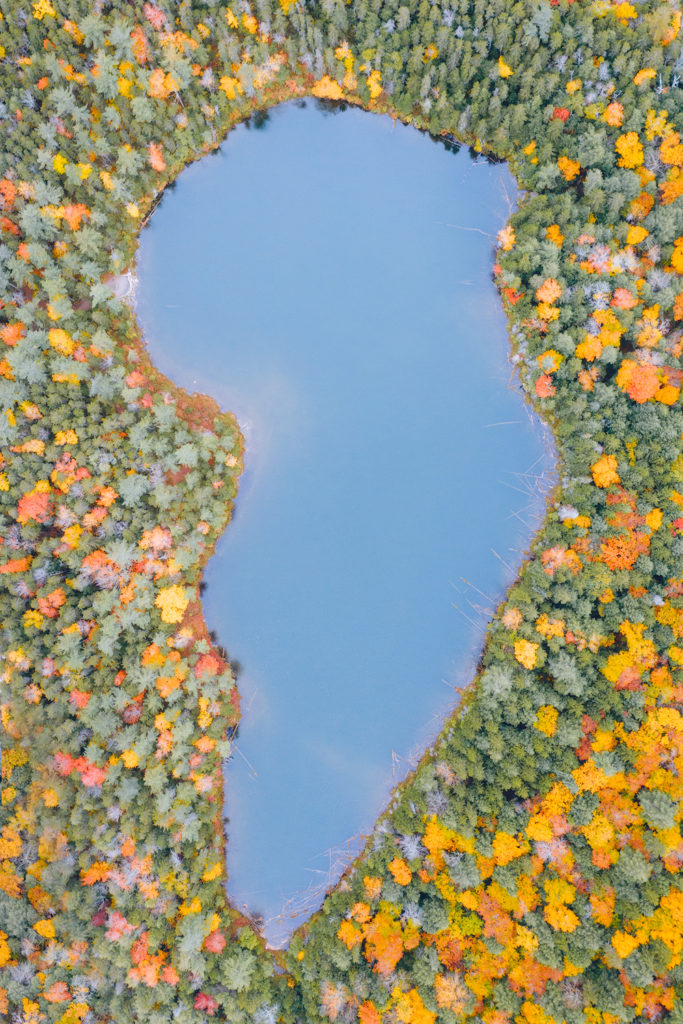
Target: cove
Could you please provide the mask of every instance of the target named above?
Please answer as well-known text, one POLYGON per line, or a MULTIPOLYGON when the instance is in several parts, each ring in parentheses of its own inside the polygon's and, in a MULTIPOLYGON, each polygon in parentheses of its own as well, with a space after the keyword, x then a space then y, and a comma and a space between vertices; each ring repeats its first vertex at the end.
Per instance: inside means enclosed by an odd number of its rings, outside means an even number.
POLYGON ((334 114, 309 102, 279 106, 261 126, 234 129, 217 153, 188 168, 163 200, 140 238, 136 308, 154 363, 187 390, 208 393, 237 416, 246 438, 245 463, 235 514, 205 572, 204 610, 207 622, 240 670, 243 717, 226 776, 229 893, 235 904, 263 917, 268 942, 277 946, 321 901, 321 894, 359 847, 393 788, 432 737, 473 673, 489 617, 516 573, 540 516, 552 469, 548 435, 530 414, 512 377, 503 311, 491 278, 495 234, 509 217, 515 184, 505 167, 451 152, 413 129, 356 109, 334 114))

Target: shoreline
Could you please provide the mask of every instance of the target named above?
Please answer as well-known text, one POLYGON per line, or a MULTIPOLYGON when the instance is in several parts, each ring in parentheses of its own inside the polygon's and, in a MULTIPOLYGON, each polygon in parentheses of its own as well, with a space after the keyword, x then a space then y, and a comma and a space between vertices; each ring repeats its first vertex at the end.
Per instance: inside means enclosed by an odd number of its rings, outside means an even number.
MULTIPOLYGON (((220 833, 224 867, 224 890, 228 904, 239 920, 253 928, 266 949, 282 964, 291 944, 299 936, 304 939, 317 916, 323 912, 325 899, 346 882, 366 855, 377 826, 391 816, 392 809, 402 790, 410 785, 421 768, 435 755, 439 737, 460 718, 469 706, 482 670, 481 661, 489 640, 489 635, 512 588, 533 556, 533 546, 543 526, 559 485, 559 461, 552 425, 540 416, 517 376, 529 416, 537 416, 543 430, 552 441, 554 449, 550 455, 554 479, 549 488, 532 535, 513 578, 508 582, 473 656, 472 663, 473 672, 464 686, 454 686, 460 697, 446 710, 428 739, 417 744, 420 752, 414 765, 405 776, 389 788, 370 834, 360 834, 360 847, 333 881, 327 880, 310 892, 305 888, 289 897, 294 903, 321 900, 320 905, 277 946, 271 946, 250 915, 235 905, 226 891, 229 880, 226 857, 227 838, 223 824, 224 796, 226 783, 225 760, 221 768, 221 808, 214 823, 216 833, 220 833)), ((127 287, 119 296, 127 305, 136 322, 137 338, 131 347, 140 361, 137 367, 148 378, 150 391, 173 394, 177 401, 177 415, 192 427, 202 426, 213 431, 213 422, 218 418, 236 426, 240 440, 239 471, 235 481, 238 491, 243 478, 246 438, 242 425, 232 411, 222 410, 217 401, 205 393, 188 391, 165 376, 153 362, 138 321, 136 297, 138 280, 135 257, 119 280, 126 277, 127 287)), ((204 639, 225 668, 230 666, 220 653, 222 645, 211 640, 205 619, 200 588, 204 580, 204 570, 232 519, 237 494, 227 505, 222 528, 202 554, 194 599, 188 608, 183 625, 190 626, 198 639, 204 639)), ((299 85, 296 93, 282 90, 229 126, 225 136, 205 153, 219 148, 230 130, 256 113, 298 98, 318 99, 308 83, 299 85)), ((359 98, 349 97, 341 101, 373 113, 389 116, 421 131, 426 130, 412 120, 401 118, 386 104, 365 106, 359 98)), ((512 381, 518 369, 517 349, 506 322, 507 359, 512 381)), ((151 202, 140 224, 141 229, 147 224, 163 195, 167 183, 151 202)), ((238 730, 241 717, 239 687, 234 683, 238 696, 234 729, 238 730)), ((496 283, 501 308, 506 313, 499 288, 496 283)), ((286 915, 284 911, 271 920, 279 921, 286 915)))

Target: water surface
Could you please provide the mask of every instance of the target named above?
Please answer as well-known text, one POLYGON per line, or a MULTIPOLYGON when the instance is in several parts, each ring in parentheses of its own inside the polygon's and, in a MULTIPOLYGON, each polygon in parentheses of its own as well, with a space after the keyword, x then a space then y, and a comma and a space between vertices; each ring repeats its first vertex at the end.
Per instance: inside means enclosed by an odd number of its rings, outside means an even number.
POLYGON ((542 506, 538 477, 548 470, 547 441, 512 383, 504 318, 490 277, 495 234, 509 216, 515 186, 505 167, 475 161, 389 119, 354 110, 333 115, 309 105, 278 107, 262 130, 239 127, 217 153, 185 171, 141 235, 138 310, 155 364, 185 388, 207 392, 236 413, 246 434, 246 466, 233 519, 206 570, 205 614, 210 627, 240 666, 244 716, 227 776, 229 890, 236 903, 264 916, 270 942, 282 942, 304 911, 318 905, 311 891, 333 879, 359 834, 369 831, 389 792, 456 700, 454 687, 470 679, 487 619, 519 564, 542 506))

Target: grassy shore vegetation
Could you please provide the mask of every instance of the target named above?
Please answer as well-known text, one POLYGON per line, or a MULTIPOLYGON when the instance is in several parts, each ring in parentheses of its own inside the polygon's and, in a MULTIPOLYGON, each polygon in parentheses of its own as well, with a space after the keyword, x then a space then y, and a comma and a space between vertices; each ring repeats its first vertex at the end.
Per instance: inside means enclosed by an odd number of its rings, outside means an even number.
POLYGON ((683 912, 681 812, 683 756, 683 413, 683 144, 681 140, 681 16, 677 2, 588 0, 377 0, 187 2, 3 0, 0 27, 0 394, 0 584, 2 592, 0 895, 0 1016, 14 1023, 171 1022, 409 1024, 683 1021, 683 912), (356 864, 278 960, 225 900, 221 766, 239 707, 230 671, 202 628, 198 594, 201 567, 228 518, 242 456, 236 423, 207 403, 196 407, 153 370, 141 349, 135 319, 106 283, 133 260, 139 225, 185 164, 218 144, 232 124, 271 103, 308 93, 389 113, 509 161, 523 196, 492 257, 522 382, 557 437, 562 480, 528 561, 491 626, 477 681, 414 774, 399 788, 356 864))

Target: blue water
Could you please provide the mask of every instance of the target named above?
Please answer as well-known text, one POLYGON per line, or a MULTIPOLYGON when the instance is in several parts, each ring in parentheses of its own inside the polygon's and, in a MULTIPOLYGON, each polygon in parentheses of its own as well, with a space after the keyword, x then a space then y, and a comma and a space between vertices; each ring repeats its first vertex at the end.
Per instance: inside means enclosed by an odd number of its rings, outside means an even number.
POLYGON ((295 924, 321 902, 318 889, 333 880, 385 804, 389 792, 430 738, 473 671, 487 620, 516 571, 542 509, 542 491, 550 470, 549 443, 512 382, 504 318, 490 277, 495 235, 508 217, 515 187, 507 169, 448 152, 426 136, 385 118, 354 110, 332 115, 310 103, 277 108, 263 129, 237 127, 216 154, 187 169, 142 234, 139 256, 138 311, 154 362, 186 389, 207 392, 236 413, 246 436, 246 465, 233 519, 206 570, 205 614, 209 626, 239 665, 244 715, 226 779, 229 891, 236 904, 263 916, 270 943, 283 942, 295 924))

